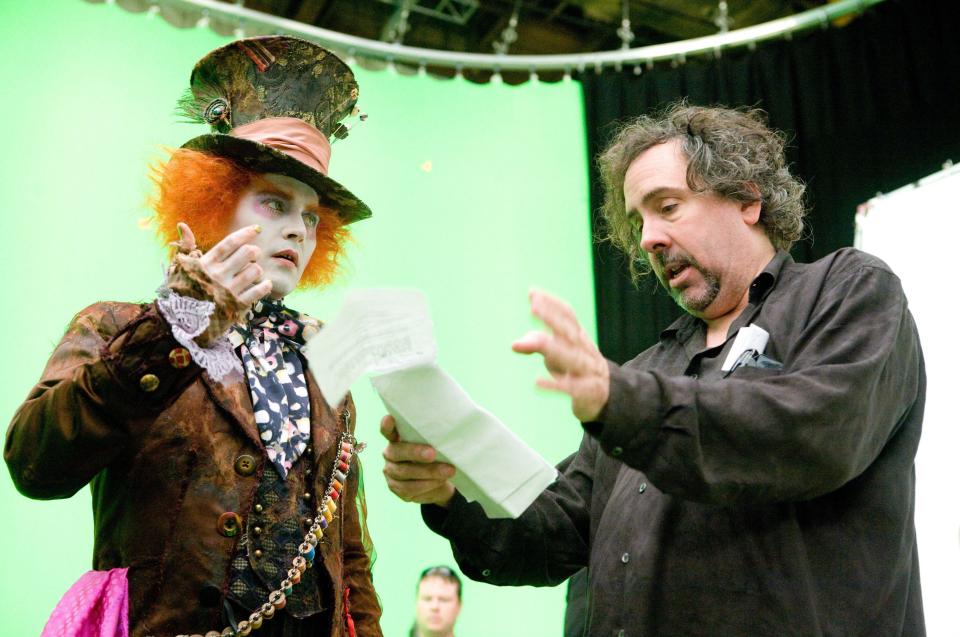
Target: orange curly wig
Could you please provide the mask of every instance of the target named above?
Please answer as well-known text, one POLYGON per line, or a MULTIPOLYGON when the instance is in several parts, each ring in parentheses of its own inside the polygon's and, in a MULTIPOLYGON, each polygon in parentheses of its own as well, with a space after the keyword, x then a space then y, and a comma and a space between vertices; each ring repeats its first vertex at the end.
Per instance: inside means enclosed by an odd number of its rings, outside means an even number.
MULTIPOLYGON (((205 252, 226 235, 240 198, 246 188, 251 185, 258 174, 230 160, 207 153, 182 148, 170 150, 170 159, 150 167, 151 177, 157 188, 157 193, 149 202, 155 213, 158 237, 167 244, 178 241, 177 222, 186 222, 193 232, 199 248, 205 252)), ((316 230, 316 248, 302 275, 297 288, 307 288, 329 283, 336 274, 349 232, 336 210, 324 208, 330 214, 321 214, 316 230)))

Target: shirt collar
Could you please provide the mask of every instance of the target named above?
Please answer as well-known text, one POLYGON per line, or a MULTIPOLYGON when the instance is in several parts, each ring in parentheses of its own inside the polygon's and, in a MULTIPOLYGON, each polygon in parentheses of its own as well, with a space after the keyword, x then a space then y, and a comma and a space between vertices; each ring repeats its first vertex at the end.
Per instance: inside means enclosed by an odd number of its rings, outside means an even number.
MULTIPOLYGON (((794 262, 791 256, 787 251, 779 250, 768 263, 762 272, 758 274, 750 285, 749 294, 749 307, 758 305, 764 301, 776 285, 784 265, 794 262)), ((672 337, 682 343, 686 342, 694 332, 702 326, 703 321, 685 312, 660 334, 660 341, 662 342, 672 337)), ((742 314, 747 312, 746 307, 742 314)))
POLYGON ((681 342, 685 342, 690 336, 696 328, 699 321, 700 320, 685 312, 668 327, 661 332, 659 337, 661 342, 673 338, 681 342))
POLYGON ((756 305, 764 301, 774 287, 785 264, 794 262, 791 256, 787 251, 780 250, 773 257, 761 273, 757 275, 751 284, 749 292, 749 304, 756 305))

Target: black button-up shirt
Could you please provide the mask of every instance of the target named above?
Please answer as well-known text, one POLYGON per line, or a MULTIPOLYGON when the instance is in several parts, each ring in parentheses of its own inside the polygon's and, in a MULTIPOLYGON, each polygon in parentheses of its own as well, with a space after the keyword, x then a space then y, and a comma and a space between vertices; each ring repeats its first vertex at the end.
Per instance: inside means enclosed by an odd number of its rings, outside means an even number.
POLYGON ((478 506, 457 497, 448 510, 424 506, 426 523, 452 541, 457 560, 468 576, 495 584, 556 585, 585 565, 589 565, 589 636, 706 637, 868 635, 875 637, 924 635, 914 523, 914 459, 920 435, 925 383, 919 340, 898 279, 880 260, 847 248, 809 265, 795 264, 786 253, 778 254, 752 284, 748 305, 735 322, 724 345, 706 348, 704 323, 686 315, 662 333, 659 343, 622 367, 611 364, 611 393, 600 423, 587 423, 579 452, 560 478, 517 520, 487 520, 478 506), (764 353, 783 368, 738 367, 730 376, 719 371, 738 328, 755 323, 770 334, 764 353))

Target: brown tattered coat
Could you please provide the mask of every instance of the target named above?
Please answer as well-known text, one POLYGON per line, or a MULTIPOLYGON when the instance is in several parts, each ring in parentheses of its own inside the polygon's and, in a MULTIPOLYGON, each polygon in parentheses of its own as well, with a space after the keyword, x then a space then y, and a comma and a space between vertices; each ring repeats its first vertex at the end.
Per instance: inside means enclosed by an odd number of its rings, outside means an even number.
MULTIPOLYGON (((242 382, 225 385, 212 381, 195 363, 180 369, 171 364, 169 353, 178 346, 155 306, 100 302, 78 313, 53 354, 41 378, 15 416, 8 431, 4 455, 17 488, 27 496, 40 499, 66 498, 91 482, 95 523, 94 569, 129 567, 131 637, 193 634, 222 629, 219 600, 211 592, 226 590, 230 561, 240 534, 228 538, 218 527, 218 518, 228 511, 247 519, 267 456, 259 440, 247 388, 242 382), (242 454, 256 458, 256 472, 240 471, 234 465, 242 454)), ((318 548, 322 558, 315 562, 327 607, 333 604, 332 636, 346 635, 343 589, 349 587, 349 609, 360 637, 380 637, 380 607, 371 582, 368 557, 362 545, 357 496, 358 475, 355 460, 336 515, 318 548)), ((311 404, 311 443, 314 449, 312 493, 323 494, 345 420, 328 409, 311 374, 307 374, 311 404)), ((344 407, 353 411, 351 399, 344 407)))

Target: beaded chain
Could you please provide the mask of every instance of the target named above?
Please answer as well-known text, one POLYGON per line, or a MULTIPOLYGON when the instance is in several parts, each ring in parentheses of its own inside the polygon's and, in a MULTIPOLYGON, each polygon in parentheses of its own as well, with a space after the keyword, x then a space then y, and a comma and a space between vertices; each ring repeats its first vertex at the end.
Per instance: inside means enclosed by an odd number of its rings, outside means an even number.
POLYGON ((292 561, 292 566, 278 588, 269 593, 267 601, 258 609, 251 613, 248 619, 239 622, 236 630, 229 626, 220 631, 213 630, 201 635, 180 635, 176 637, 246 637, 262 626, 264 621, 273 618, 277 610, 283 609, 286 604, 286 597, 292 593, 294 586, 300 583, 302 573, 308 568, 312 567, 316 556, 317 546, 323 536, 324 531, 334 518, 337 510, 337 501, 342 493, 350 470, 352 457, 365 449, 365 443, 358 443, 355 437, 347 431, 340 435, 339 442, 340 453, 334 460, 330 478, 319 507, 319 514, 310 520, 311 524, 303 542, 298 546, 298 555, 292 561))

